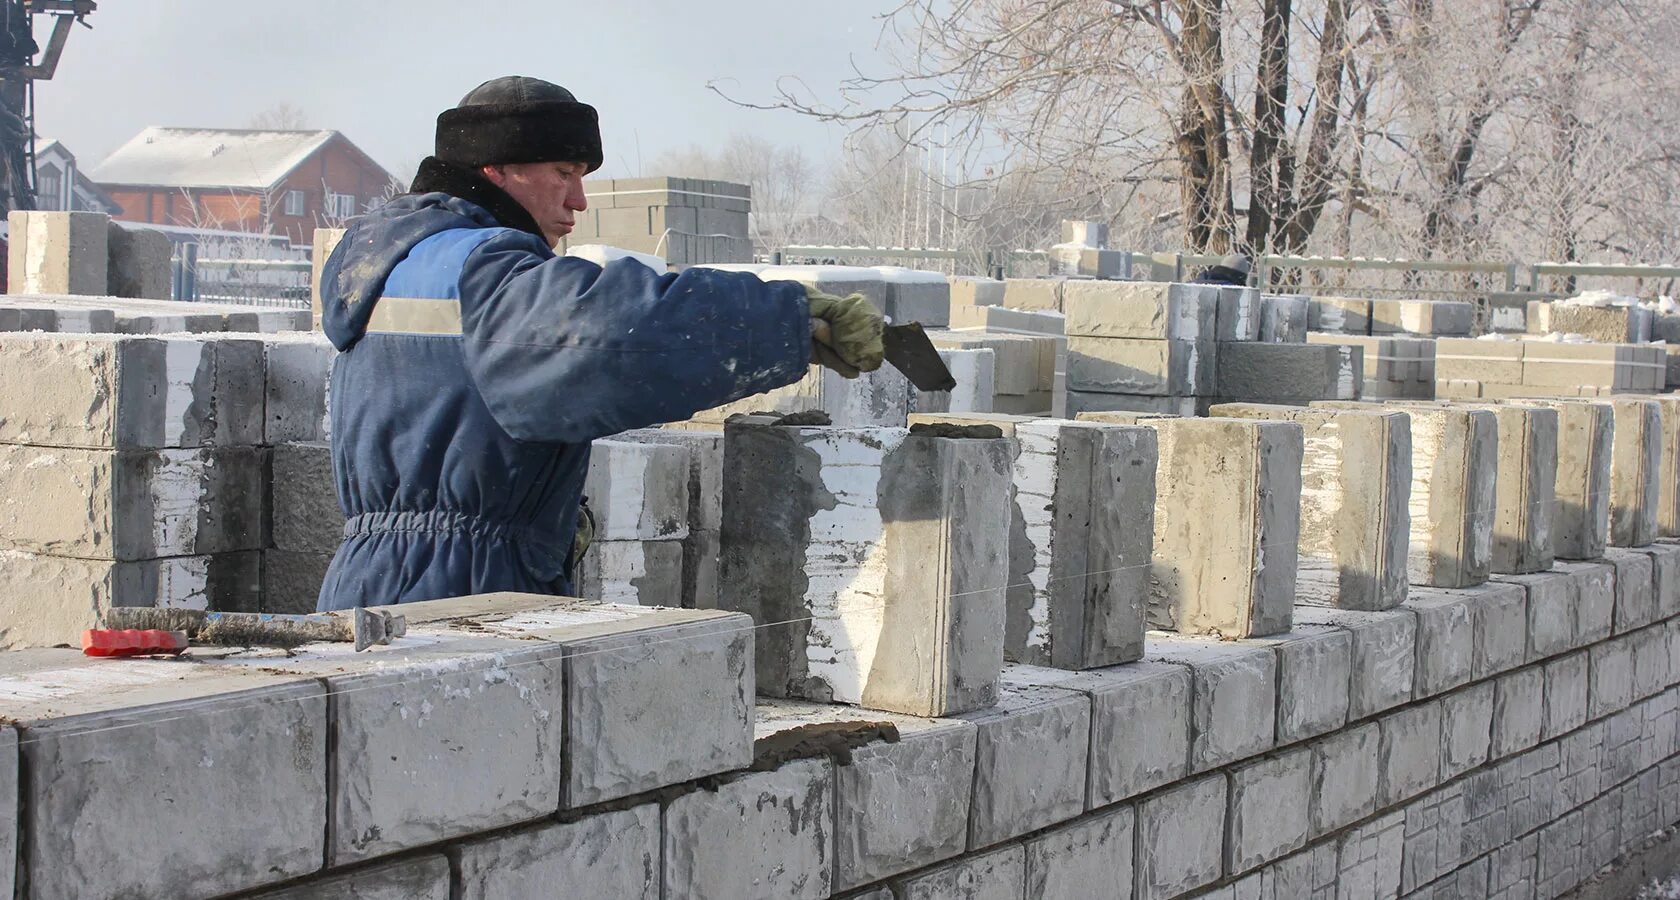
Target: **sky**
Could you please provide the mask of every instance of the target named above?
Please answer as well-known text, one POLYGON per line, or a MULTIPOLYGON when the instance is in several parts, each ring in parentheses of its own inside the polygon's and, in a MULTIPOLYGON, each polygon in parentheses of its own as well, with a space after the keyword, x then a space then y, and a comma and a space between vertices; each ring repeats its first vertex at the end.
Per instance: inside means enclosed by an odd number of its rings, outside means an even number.
POLYGON ((828 100, 855 64, 876 67, 881 14, 896 0, 850 0, 817 4, 770 0, 621 0, 585 3, 532 0, 468 3, 439 0, 102 0, 87 29, 74 28, 55 79, 37 85, 37 132, 64 142, 87 170, 146 126, 243 127, 259 112, 285 102, 304 111, 310 127, 338 129, 380 163, 405 178, 431 149, 436 115, 484 80, 506 74, 531 75, 562 84, 599 110, 606 155, 601 177, 638 175, 662 151, 719 142, 738 132, 802 147, 818 159, 836 156, 845 131, 786 112, 742 109, 706 89, 713 80, 743 100, 769 100, 780 78, 795 77, 828 100))

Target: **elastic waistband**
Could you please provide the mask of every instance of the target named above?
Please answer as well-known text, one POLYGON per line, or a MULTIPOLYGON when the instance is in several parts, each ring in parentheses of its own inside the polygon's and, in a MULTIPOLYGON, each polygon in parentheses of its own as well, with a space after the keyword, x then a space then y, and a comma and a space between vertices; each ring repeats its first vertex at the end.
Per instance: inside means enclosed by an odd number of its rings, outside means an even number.
POLYGON ((344 538, 385 533, 414 533, 459 534, 529 545, 547 549, 560 547, 562 536, 554 532, 511 522, 480 517, 465 513, 442 510, 420 512, 387 512, 365 513, 350 517, 344 525, 344 538))

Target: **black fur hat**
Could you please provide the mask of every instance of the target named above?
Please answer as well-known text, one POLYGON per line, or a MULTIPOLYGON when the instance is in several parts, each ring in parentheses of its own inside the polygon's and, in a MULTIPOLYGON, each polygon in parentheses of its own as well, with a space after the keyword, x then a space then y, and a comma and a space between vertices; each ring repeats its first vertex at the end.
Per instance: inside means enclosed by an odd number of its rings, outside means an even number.
POLYGON ((456 108, 444 111, 437 119, 435 154, 439 159, 464 167, 535 162, 583 162, 591 173, 602 165, 603 155, 597 112, 592 106, 578 102, 571 92, 555 84, 524 76, 507 76, 488 81, 468 93, 456 108))

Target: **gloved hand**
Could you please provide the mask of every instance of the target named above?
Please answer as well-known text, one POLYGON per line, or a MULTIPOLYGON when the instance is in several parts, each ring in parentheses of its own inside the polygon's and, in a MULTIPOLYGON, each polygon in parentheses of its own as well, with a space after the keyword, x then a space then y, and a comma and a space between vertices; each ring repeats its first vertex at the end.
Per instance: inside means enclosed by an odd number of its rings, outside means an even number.
POLYGON ((848 378, 855 378, 862 372, 873 372, 881 367, 884 355, 883 334, 885 323, 883 316, 860 293, 841 298, 807 287, 813 344, 813 356, 817 362, 848 378))

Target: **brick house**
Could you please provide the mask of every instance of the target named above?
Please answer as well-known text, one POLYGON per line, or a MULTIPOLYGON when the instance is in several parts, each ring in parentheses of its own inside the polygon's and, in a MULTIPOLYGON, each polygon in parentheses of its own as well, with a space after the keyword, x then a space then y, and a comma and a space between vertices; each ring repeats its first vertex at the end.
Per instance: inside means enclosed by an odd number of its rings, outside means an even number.
POLYGON ((88 174, 122 208, 121 219, 142 223, 282 234, 299 244, 309 244, 317 226, 333 226, 366 210, 370 203, 386 193, 393 180, 391 175, 338 131, 229 130, 149 127, 121 147, 88 174))

